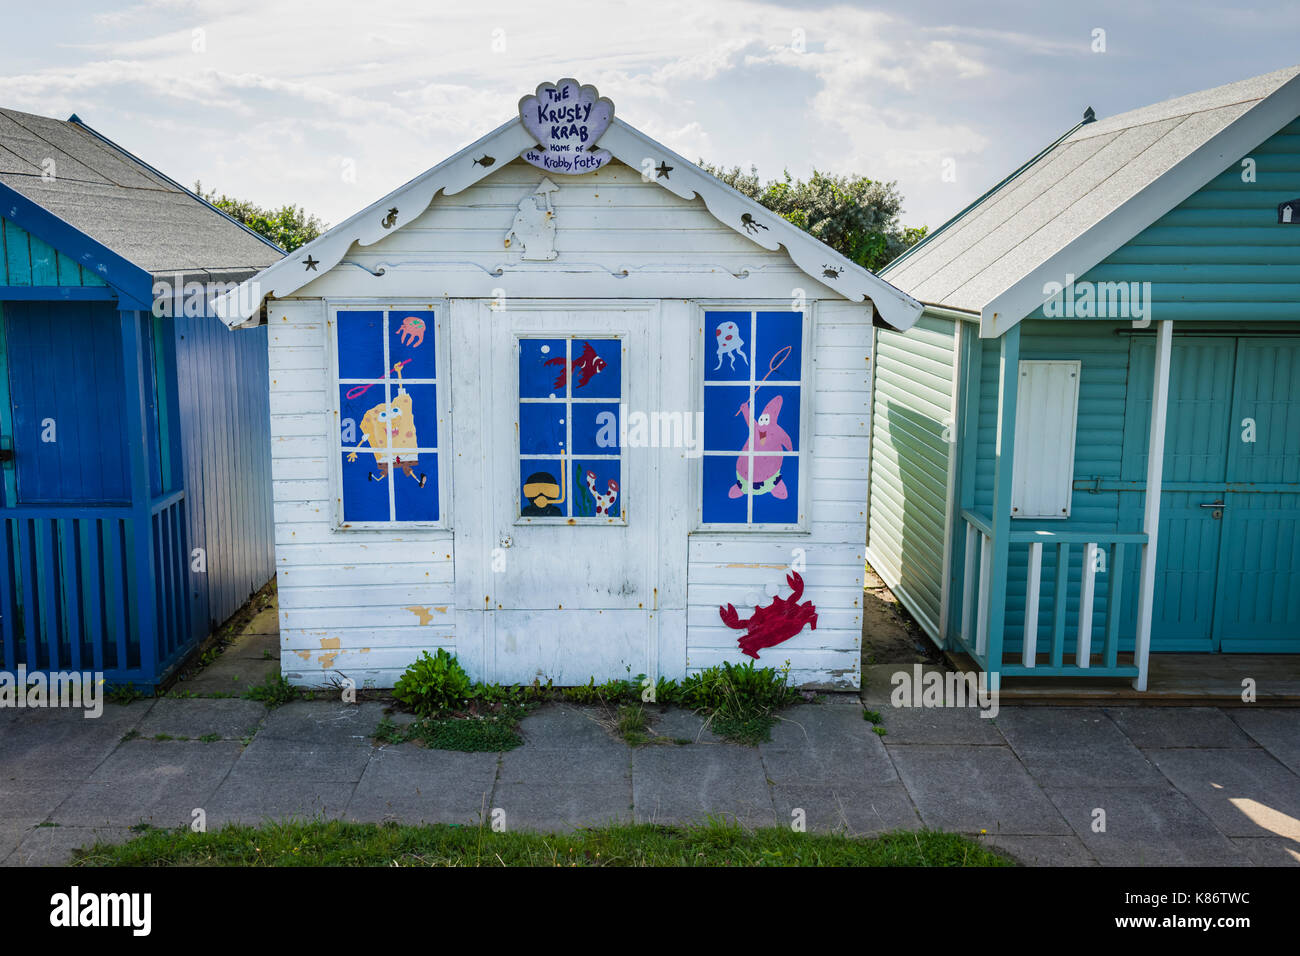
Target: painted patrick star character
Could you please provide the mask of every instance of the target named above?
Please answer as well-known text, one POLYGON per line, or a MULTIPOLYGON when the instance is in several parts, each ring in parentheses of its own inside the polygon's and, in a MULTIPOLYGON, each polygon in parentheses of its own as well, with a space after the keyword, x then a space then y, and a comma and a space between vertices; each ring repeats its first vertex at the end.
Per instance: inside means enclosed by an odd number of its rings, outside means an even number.
POLYGON ((735 357, 738 353, 743 361, 748 364, 747 354, 744 350, 744 342, 741 337, 739 327, 735 321, 727 321, 719 324, 715 330, 718 364, 714 371, 721 369, 724 356, 730 359, 730 368, 735 369, 735 357))
POLYGON ((585 473, 585 481, 596 504, 596 516, 601 517, 610 516, 619 491, 619 485, 617 481, 610 478, 607 483, 607 494, 600 494, 597 490, 597 477, 594 471, 588 469, 585 473))
POLYGON ((757 495, 769 493, 782 500, 788 498, 788 489, 781 476, 782 451, 794 451, 790 435, 777 422, 784 398, 778 395, 770 400, 755 421, 750 421, 750 403, 745 401, 740 410, 750 428, 751 436, 746 442, 737 461, 737 480, 729 490, 729 497, 734 499, 750 493, 757 495), (747 454, 753 441, 753 451, 775 453, 752 457, 752 474, 745 478, 751 459, 747 454))

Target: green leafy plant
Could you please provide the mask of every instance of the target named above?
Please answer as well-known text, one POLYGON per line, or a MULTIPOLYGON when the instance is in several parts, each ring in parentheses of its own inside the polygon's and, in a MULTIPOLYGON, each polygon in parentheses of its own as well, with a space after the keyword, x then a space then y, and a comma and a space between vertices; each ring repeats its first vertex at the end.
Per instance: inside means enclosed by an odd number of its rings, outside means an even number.
POLYGON ((137 700, 143 699, 149 695, 135 688, 132 682, 115 685, 108 689, 106 695, 109 700, 118 704, 128 704, 137 700))
POLYGON ((683 705, 710 716, 713 730, 726 739, 750 745, 769 739, 776 712, 799 701, 802 696, 788 684, 789 663, 780 669, 766 667, 757 669, 751 661, 738 665, 724 662, 688 677, 682 684, 681 701, 683 705))
POLYGON ((393 690, 394 698, 418 715, 427 716, 463 707, 470 698, 474 685, 456 658, 443 648, 438 648, 434 656, 425 651, 408 667, 396 683, 393 690))
POLYGON ((299 691, 281 674, 276 674, 269 677, 263 684, 251 686, 243 695, 245 699, 257 700, 262 702, 268 707, 273 708, 281 706, 299 697, 299 691))

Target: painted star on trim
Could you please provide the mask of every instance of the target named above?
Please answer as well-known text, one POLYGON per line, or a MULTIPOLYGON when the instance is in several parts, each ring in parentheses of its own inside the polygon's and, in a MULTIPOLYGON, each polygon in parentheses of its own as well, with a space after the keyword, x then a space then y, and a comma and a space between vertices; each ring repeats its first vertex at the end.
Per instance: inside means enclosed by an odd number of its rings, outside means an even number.
POLYGON ((318 271, 316 267, 317 267, 319 260, 315 260, 310 253, 309 256, 303 262, 306 268, 306 271, 318 271))
POLYGON ((655 170, 658 178, 669 179, 669 172, 675 167, 668 166, 665 161, 662 161, 655 170))

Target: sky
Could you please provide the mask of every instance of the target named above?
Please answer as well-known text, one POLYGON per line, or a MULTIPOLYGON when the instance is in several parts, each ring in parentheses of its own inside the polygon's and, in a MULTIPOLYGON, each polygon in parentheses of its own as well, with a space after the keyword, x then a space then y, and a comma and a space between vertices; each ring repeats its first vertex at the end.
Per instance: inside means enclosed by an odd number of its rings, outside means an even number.
POLYGON ((615 101, 616 115, 690 160, 757 168, 761 178, 806 177, 814 169, 896 182, 904 198, 904 224, 936 227, 1076 123, 1089 105, 1100 117, 1295 64, 1300 57, 1300 3, 1286 2, 1106 2, 923 0, 895 3, 741 0, 396 2, 324 0, 153 0, 43 3, 0 0, 0 106, 60 118, 73 114, 179 182, 270 205, 297 203, 329 223, 337 223, 517 114, 517 101, 542 82, 572 76, 615 101))

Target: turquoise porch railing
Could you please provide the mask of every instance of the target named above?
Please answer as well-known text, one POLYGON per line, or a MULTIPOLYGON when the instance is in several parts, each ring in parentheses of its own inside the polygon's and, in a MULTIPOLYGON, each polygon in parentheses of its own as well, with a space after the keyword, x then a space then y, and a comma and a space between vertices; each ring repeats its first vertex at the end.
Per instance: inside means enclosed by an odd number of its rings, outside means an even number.
POLYGON ((1027 563, 1023 597, 1024 620, 1020 659, 1006 658, 1002 639, 989 639, 990 578, 995 551, 990 520, 964 509, 965 553, 960 626, 956 636, 963 649, 985 672, 1007 676, 1066 677, 1135 677, 1138 673, 1137 663, 1120 662, 1119 649, 1126 551, 1146 544, 1146 534, 1031 530, 1009 532, 1009 545, 1027 544, 1027 563), (1107 568, 1104 626, 1094 635, 1098 566, 1107 568), (1043 634, 1040 619, 1041 596, 1046 587, 1052 596, 1050 625, 1043 634), (1044 581, 1043 551, 1047 546, 1056 549, 1056 562, 1049 568, 1051 580, 1044 581), (1070 613, 1071 573, 1078 574, 1078 607, 1070 613), (1067 659, 1066 646, 1073 637, 1074 653, 1067 659), (1097 560, 1104 551, 1104 561, 1097 560))

